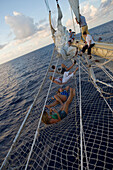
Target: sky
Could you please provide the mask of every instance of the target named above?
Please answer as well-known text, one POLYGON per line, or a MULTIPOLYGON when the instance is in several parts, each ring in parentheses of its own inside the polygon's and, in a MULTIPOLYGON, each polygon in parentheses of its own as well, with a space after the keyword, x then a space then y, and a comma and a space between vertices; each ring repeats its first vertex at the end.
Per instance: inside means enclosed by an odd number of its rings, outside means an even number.
MULTIPOLYGON (((28 53, 32 51, 36 50, 45 46, 53 43, 53 42, 49 25, 49 20, 48 9, 45 3, 45 0, 9 0, 11 1, 4 0, 0 0, 0 8, 1 6, 0 15, 0 64, 1 64, 8 61, 28 53)), ((88 26, 89 29, 113 20, 113 0, 79 0, 80 8, 80 13, 85 16, 88 26)), ((73 30, 73 25, 71 12, 68 0, 60 0, 57 2, 59 2, 63 15, 62 24, 68 28, 66 29, 72 28, 73 30)), ((48 4, 49 9, 51 10, 52 18, 52 23, 55 28, 56 28, 57 22, 57 13, 56 0, 46 0, 48 4)), ((76 33, 80 33, 79 27, 75 21, 75 25, 76 33)))

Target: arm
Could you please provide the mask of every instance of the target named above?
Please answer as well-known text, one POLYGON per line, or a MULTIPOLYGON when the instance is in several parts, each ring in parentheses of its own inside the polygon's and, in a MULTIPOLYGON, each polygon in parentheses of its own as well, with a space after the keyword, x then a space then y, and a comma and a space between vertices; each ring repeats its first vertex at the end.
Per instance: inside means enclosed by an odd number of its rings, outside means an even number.
POLYGON ((56 81, 52 81, 55 83, 59 85, 61 85, 65 83, 60 83, 56 81))
POLYGON ((49 72, 54 72, 54 70, 49 70, 49 72))
POLYGON ((66 68, 68 72, 75 64, 74 63, 68 68, 66 68))
POLYGON ((78 25, 79 24, 80 24, 77 19, 76 17, 75 19, 78 25))

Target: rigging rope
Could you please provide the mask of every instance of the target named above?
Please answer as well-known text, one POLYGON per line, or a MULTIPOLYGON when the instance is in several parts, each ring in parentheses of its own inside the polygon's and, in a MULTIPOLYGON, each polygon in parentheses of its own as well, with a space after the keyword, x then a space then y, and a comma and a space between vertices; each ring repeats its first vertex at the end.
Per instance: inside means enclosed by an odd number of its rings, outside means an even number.
POLYGON ((82 111, 81 98, 81 80, 80 67, 80 55, 79 57, 79 94, 80 92, 79 96, 80 100, 79 98, 80 102, 79 100, 80 104, 79 103, 80 114, 80 139, 81 153, 81 170, 83 170, 83 146, 82 142, 83 138, 82 140, 83 135, 82 128, 83 130, 82 125, 82 111))
POLYGON ((49 5, 48 0, 44 0, 48 11, 50 11, 50 9, 49 5))
POLYGON ((36 96, 27 113, 18 131, 16 135, 10 148, 2 164, 1 169, 5 166, 6 162, 7 161, 9 156, 17 141, 20 135, 20 133, 21 133, 28 118, 35 104, 38 97, 45 82, 45 80, 47 76, 52 62, 55 51, 56 50, 55 47, 54 48, 51 58, 49 66, 44 78, 42 83, 36 96))
MULTIPOLYGON (((42 118, 45 107, 49 94, 50 90, 51 90, 52 80, 51 80, 50 84, 47 95, 45 101, 42 111, 39 121, 35 134, 34 139, 32 144, 31 149, 29 153, 26 165, 25 170, 27 170, 27 169, 29 162, 33 149, 33 148, 35 144, 36 139, 39 132, 39 128, 41 123, 42 118)), ((54 73, 53 71, 53 76, 51 77, 54 77, 56 70, 58 64, 59 58, 58 58, 55 68, 54 73)))
MULTIPOLYGON (((98 80, 96 78, 92 67, 90 67, 89 70, 89 74, 90 78, 92 78, 91 82, 92 82, 94 86, 100 94, 101 98, 102 96, 104 100, 108 106, 112 113, 113 113, 113 111, 111 107, 104 96, 103 96, 101 88, 95 83, 98 82, 99 82, 107 86, 112 87, 112 86, 108 84, 98 80)), ((89 64, 87 57, 85 57, 88 64, 89 64)))

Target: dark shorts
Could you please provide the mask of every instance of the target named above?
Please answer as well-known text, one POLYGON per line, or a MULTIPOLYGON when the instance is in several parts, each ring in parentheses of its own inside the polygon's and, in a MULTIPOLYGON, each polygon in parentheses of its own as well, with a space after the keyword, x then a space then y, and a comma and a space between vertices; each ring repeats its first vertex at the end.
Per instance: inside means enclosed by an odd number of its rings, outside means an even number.
POLYGON ((59 113, 61 120, 67 116, 66 112, 63 110, 62 112, 61 110, 57 113, 59 113))

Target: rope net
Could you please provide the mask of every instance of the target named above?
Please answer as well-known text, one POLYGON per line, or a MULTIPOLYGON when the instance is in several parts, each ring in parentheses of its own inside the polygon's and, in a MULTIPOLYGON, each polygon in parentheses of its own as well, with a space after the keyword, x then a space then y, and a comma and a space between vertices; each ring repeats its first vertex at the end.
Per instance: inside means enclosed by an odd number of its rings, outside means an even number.
MULTIPOLYGON (((26 169, 36 169, 40 170, 44 169, 48 170, 71 169, 77 170, 81 168, 81 156, 82 156, 83 162, 83 169, 93 169, 112 170, 113 156, 113 114, 108 105, 113 109, 113 101, 111 97, 107 98, 106 100, 108 104, 104 100, 106 96, 113 94, 113 88, 109 87, 104 84, 98 83, 97 86, 101 88, 105 92, 103 97, 95 86, 88 73, 88 69, 87 64, 85 58, 81 58, 81 63, 80 67, 81 71, 81 94, 82 124, 83 136, 82 140, 83 146, 83 151, 82 155, 81 154, 80 137, 80 111, 79 106, 80 102, 79 85, 79 75, 77 71, 75 78, 73 78, 65 85, 63 87, 69 86, 76 89, 76 95, 70 105, 68 115, 64 119, 59 122, 55 124, 49 125, 45 125, 41 123, 31 155, 27 168, 26 165, 33 141, 35 133, 36 132, 42 110, 50 84, 49 76, 48 74, 46 78, 40 94, 24 127, 21 133, 19 138, 5 163, 3 169, 26 169)), ((95 66, 93 70, 96 78, 107 83, 109 83, 113 86, 112 80, 98 67, 94 64, 95 66)), ((59 87, 58 85, 52 84, 49 96, 47 101, 47 105, 54 101, 50 97, 54 96, 59 87)), ((72 64, 71 60, 65 60, 65 61, 61 58, 59 58, 58 68, 63 62, 68 67, 72 64)), ((57 62, 56 53, 51 64, 55 64, 57 62)), ((55 107, 58 110, 60 106, 59 105, 55 107)), ((72 72, 76 67, 75 65, 72 69, 72 72)), ((56 77, 60 75, 55 74, 56 77)))

